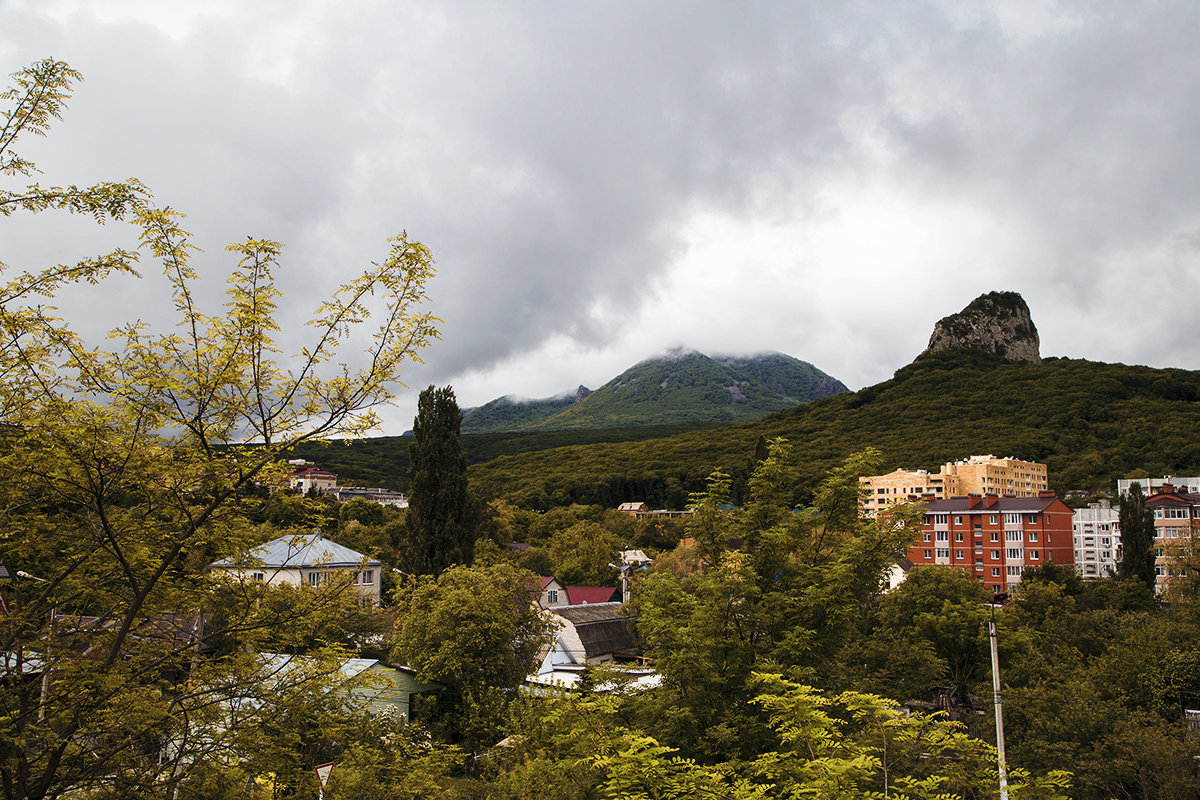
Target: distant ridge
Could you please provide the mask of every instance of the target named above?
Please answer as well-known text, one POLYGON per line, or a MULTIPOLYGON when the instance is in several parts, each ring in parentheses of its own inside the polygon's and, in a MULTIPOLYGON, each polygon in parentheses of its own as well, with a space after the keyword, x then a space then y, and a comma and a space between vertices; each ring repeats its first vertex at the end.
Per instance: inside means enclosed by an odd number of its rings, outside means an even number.
POLYGON ((641 362, 592 392, 581 386, 576 392, 538 400, 516 401, 504 396, 465 414, 462 427, 464 433, 528 432, 589 429, 698 422, 732 423, 749 421, 803 403, 848 391, 843 383, 808 363, 778 352, 747 356, 709 356, 697 351, 679 348, 641 362))
POLYGON ((496 399, 465 413, 461 427, 462 433, 522 432, 538 430, 541 423, 568 407, 586 398, 591 393, 587 387, 581 385, 573 392, 568 392, 542 399, 522 400, 509 395, 496 399))

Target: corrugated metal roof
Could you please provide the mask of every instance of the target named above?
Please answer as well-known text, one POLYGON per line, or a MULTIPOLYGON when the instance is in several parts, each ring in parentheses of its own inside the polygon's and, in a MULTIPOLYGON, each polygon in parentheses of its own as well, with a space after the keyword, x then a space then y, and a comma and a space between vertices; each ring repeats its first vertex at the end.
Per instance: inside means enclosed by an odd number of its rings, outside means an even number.
POLYGON ((246 560, 238 559, 223 559, 210 566, 224 568, 245 566, 247 559, 268 568, 303 567, 319 566, 326 567, 346 567, 362 565, 365 559, 367 566, 382 566, 381 562, 367 559, 363 554, 324 538, 319 531, 312 534, 303 534, 280 537, 253 549, 246 560))

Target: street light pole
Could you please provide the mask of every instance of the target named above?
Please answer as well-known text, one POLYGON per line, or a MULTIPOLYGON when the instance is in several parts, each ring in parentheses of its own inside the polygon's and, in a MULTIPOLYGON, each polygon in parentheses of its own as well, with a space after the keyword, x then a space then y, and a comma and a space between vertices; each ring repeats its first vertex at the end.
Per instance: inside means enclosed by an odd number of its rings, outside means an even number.
MULTIPOLYGON (((1002 698, 999 665, 997 627, 995 617, 996 602, 992 602, 991 607, 991 615, 989 621, 989 632, 994 699, 998 761, 998 768, 1000 791, 1000 800, 1008 800, 1006 761, 1003 719, 1002 714, 1002 698)), ((1001 600, 999 596, 995 600, 1001 600)))

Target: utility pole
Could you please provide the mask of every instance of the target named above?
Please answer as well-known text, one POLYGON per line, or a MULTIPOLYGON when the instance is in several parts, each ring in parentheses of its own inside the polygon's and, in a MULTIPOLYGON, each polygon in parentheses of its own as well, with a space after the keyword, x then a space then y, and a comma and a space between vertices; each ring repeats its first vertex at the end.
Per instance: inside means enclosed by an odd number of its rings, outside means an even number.
POLYGON ((995 606, 1008 598, 1004 593, 996 596, 991 604, 991 615, 989 621, 989 633, 994 699, 1000 794, 1000 800, 1008 800, 1006 761, 1003 719, 1002 714, 1002 698, 999 665, 997 628, 995 617, 995 606))

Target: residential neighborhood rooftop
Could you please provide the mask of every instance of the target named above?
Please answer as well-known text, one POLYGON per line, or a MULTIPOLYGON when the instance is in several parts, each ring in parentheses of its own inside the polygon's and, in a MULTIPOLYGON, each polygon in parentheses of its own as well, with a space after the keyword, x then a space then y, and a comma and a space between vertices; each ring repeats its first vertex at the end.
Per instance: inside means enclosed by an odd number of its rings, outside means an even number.
MULTIPOLYGON (((261 562, 263 567, 276 568, 319 566, 334 567, 352 567, 365 563, 369 566, 382 566, 381 562, 371 559, 363 554, 324 538, 320 530, 310 534, 295 534, 277 538, 251 550, 246 560, 261 562)), ((246 561, 227 558, 214 562, 211 566, 218 568, 230 568, 242 565, 246 561)))

